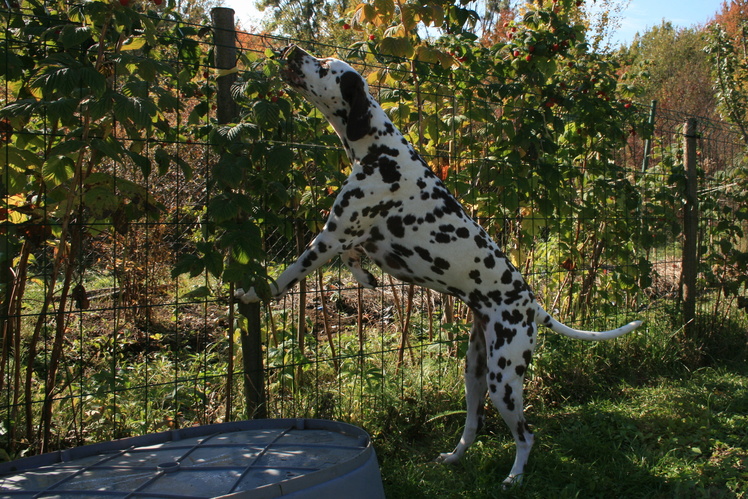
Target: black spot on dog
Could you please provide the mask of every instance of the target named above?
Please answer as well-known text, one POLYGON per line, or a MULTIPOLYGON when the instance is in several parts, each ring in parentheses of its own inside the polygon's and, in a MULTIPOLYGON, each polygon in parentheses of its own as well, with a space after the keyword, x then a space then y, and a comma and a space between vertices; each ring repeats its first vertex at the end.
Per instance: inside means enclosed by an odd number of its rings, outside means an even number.
POLYGON ((404 228, 402 217, 395 215, 387 218, 387 227, 390 233, 395 237, 400 238, 404 237, 405 233, 405 226, 404 228))
POLYGON ((436 257, 434 260, 434 266, 440 269, 444 270, 448 270, 451 266, 451 264, 446 260, 440 257, 436 257))
POLYGON ((375 227, 372 227, 369 233, 369 240, 373 242, 386 240, 385 239, 385 238, 377 226, 373 226, 375 227))
POLYGON ((496 341, 496 349, 500 348, 506 344, 510 344, 516 333, 514 329, 507 327, 501 322, 497 322, 494 326, 494 329, 496 341))
POLYGON ((451 242, 451 238, 448 234, 442 233, 439 233, 435 234, 435 242, 445 244, 443 243, 447 243, 451 242))
POLYGON ((508 285, 512 282, 513 276, 511 269, 506 269, 503 273, 501 277, 501 280, 502 284, 508 285))
POLYGON ((488 241, 484 234, 482 232, 475 236, 474 235, 474 240, 476 244, 476 245, 479 249, 486 248, 488 245, 488 241))
POLYGON ((523 352, 523 358, 525 362, 525 364, 529 366, 532 360, 532 352, 531 350, 527 350, 523 352))
POLYGON ((503 302, 503 295, 499 290, 495 290, 488 293, 487 294, 491 301, 497 305, 501 305, 503 302))
POLYGON ((409 257, 413 255, 414 251, 411 249, 405 246, 395 243, 393 243, 392 246, 393 251, 397 254, 403 257, 409 257))
POLYGON ((505 391, 503 399, 502 399, 504 403, 508 410, 513 411, 515 406, 514 401, 512 397, 513 390, 510 384, 505 384, 505 391))
POLYGON ((434 260, 433 259, 430 253, 427 249, 417 246, 415 247, 414 248, 415 252, 424 260, 428 262, 432 262, 434 260))
POLYGON ((402 268, 407 268, 405 261, 399 256, 393 253, 388 253, 385 257, 385 262, 388 267, 393 270, 404 269, 402 268))
POLYGON ((310 251, 307 255, 305 259, 301 262, 303 267, 308 268, 312 266, 314 261, 315 261, 318 257, 317 253, 313 251, 310 251))
POLYGON ((523 319, 523 314, 519 310, 515 309, 510 312, 507 310, 502 311, 502 320, 510 324, 519 324, 523 319))

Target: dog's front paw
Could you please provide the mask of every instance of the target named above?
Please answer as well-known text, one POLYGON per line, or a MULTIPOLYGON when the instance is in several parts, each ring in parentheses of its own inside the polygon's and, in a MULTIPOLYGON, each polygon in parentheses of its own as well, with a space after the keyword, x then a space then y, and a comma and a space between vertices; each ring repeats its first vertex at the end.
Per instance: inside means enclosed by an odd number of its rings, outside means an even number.
POLYGON ((260 301, 259 297, 253 288, 248 289, 250 290, 245 291, 241 288, 237 288, 234 293, 234 297, 238 300, 245 304, 255 303, 260 301))
POLYGON ((459 461, 460 457, 457 453, 451 452, 449 453, 441 453, 436 459, 436 463, 447 464, 454 464, 459 461))

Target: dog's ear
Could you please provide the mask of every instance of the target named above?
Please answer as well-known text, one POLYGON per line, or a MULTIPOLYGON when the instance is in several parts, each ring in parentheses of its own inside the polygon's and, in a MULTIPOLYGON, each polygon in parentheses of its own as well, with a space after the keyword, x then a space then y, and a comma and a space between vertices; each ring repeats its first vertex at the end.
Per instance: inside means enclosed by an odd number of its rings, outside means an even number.
POLYGON ((371 114, 368 109, 370 105, 367 94, 364 88, 364 83, 361 76, 354 72, 350 71, 342 75, 340 81, 341 94, 343 98, 349 105, 349 109, 346 131, 348 141, 356 141, 368 134, 371 128, 371 114))

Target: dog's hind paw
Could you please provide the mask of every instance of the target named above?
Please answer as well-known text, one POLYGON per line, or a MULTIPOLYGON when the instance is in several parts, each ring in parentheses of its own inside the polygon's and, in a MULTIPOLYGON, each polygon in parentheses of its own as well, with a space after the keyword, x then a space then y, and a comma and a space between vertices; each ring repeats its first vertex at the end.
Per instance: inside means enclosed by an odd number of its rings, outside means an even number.
POLYGON ((435 461, 442 464, 454 464, 459 461, 460 457, 457 453, 451 452, 449 453, 442 453, 437 457, 435 461))
POLYGON ((502 489, 505 490, 511 489, 511 488, 522 484, 523 480, 523 474, 516 475, 509 475, 502 483, 502 489))
POLYGON ((250 290, 245 291, 241 288, 237 288, 234 293, 234 297, 241 302, 246 304, 255 303, 260 301, 259 297, 253 288, 248 289, 250 290))

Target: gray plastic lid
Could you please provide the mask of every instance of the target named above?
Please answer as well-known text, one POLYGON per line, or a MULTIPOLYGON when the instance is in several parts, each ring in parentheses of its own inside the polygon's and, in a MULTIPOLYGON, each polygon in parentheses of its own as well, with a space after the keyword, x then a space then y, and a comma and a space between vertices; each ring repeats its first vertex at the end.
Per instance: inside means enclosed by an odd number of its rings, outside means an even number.
MULTIPOLYGON (((273 498, 311 488, 373 463, 378 478, 375 455, 368 434, 355 426, 331 421, 307 419, 278 419, 234 422, 188 428, 90 445, 0 464, 0 489, 3 497, 45 497, 68 498, 101 497, 124 498, 179 498, 234 497, 273 498)), ((381 483, 371 485, 381 490, 381 483)))

